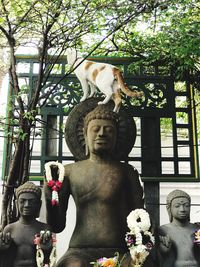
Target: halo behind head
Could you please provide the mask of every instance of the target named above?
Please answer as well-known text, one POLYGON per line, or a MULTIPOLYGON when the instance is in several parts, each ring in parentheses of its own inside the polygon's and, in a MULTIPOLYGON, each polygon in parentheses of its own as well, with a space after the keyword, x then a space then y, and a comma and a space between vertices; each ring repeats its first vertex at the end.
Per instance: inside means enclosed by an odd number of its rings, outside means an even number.
POLYGON ((113 159, 118 160, 126 160, 134 144, 136 136, 136 126, 134 120, 125 108, 121 108, 118 114, 113 112, 114 103, 111 101, 105 105, 98 105, 99 99, 97 98, 92 98, 87 100, 76 105, 69 115, 65 127, 65 138, 68 146, 71 152, 74 156, 76 160, 83 160, 87 158, 85 154, 85 150, 84 127, 86 127, 91 119, 110 119, 116 122, 117 128, 117 137, 115 149, 113 155, 113 159))

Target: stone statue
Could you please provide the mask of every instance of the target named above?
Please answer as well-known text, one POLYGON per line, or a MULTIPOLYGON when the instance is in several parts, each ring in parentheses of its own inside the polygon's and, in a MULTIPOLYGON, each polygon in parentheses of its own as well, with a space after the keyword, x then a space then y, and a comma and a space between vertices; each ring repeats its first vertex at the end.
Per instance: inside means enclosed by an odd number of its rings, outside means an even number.
POLYGON ((36 247, 34 244, 35 235, 43 231, 41 239, 41 245, 43 250, 45 250, 45 255, 49 255, 52 248, 51 242, 50 241, 51 237, 48 224, 43 223, 36 220, 39 215, 41 204, 41 189, 32 182, 27 182, 20 186, 16 189, 17 207, 19 214, 19 220, 6 226, 0 234, 0 267, 37 267, 36 258, 36 247))
MULTIPOLYGON (((45 190, 47 209, 47 220, 53 232, 61 232, 65 227, 66 217, 66 213, 68 205, 69 196, 72 195, 76 205, 76 212, 77 216, 75 228, 71 238, 68 250, 59 261, 57 266, 62 267, 90 267, 91 263, 102 257, 113 257, 117 251, 122 255, 127 252, 127 247, 125 241, 125 235, 128 230, 126 221, 127 215, 134 209, 144 207, 143 188, 137 170, 129 164, 120 162, 118 158, 122 156, 124 150, 131 150, 135 136, 135 128, 131 131, 124 127, 130 127, 134 123, 132 118, 128 121, 120 119, 120 115, 113 112, 113 107, 109 105, 102 105, 98 106, 86 115, 83 122, 82 114, 79 109, 84 108, 88 109, 86 113, 96 105, 91 104, 91 100, 88 99, 73 110, 69 116, 66 128, 68 138, 71 130, 71 149, 78 159, 85 156, 87 158, 65 166, 65 177, 61 188, 59 192, 59 205, 52 207, 51 200, 51 190, 45 185, 45 190), (77 152, 77 146, 73 147, 77 140, 74 140, 77 136, 80 137, 79 149, 81 149, 82 144, 85 140, 85 152, 86 156, 77 152), (130 139, 130 135, 134 132, 134 137, 130 139), (120 141, 120 135, 122 135, 122 140, 120 141), (74 126, 80 123, 80 126, 74 126)), ((129 267, 127 261, 124 266, 129 267)))
POLYGON ((185 192, 181 190, 174 190, 168 194, 167 199, 167 210, 169 215, 170 223, 160 226, 158 230, 159 236, 159 243, 160 265, 162 267, 196 267, 200 266, 200 247, 194 243, 195 233, 199 227, 195 224, 190 222, 190 210, 191 200, 189 195, 185 192))

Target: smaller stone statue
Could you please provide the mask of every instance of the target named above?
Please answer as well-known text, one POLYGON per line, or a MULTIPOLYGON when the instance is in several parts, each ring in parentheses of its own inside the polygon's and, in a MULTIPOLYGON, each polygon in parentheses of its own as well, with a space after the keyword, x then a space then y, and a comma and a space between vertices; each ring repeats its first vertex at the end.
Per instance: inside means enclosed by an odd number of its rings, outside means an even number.
POLYGON ((159 247, 160 267, 200 267, 200 246, 195 241, 195 237, 198 230, 198 225, 194 223, 190 223, 190 213, 191 199, 189 195, 185 192, 181 190, 174 190, 168 194, 167 199, 167 210, 169 215, 170 223, 160 226, 158 230, 159 236, 159 247))
MULTIPOLYGON (((41 189, 32 182, 26 182, 26 183, 18 187, 16 191, 17 203, 17 207, 19 214, 19 220, 6 226, 0 234, 0 267, 35 267, 44 266, 44 262, 45 263, 49 264, 50 255, 52 259, 52 252, 54 248, 52 242, 52 237, 49 226, 47 224, 40 222, 36 219, 39 215, 41 204, 41 189)), ((51 263, 50 266, 54 266, 51 263)))

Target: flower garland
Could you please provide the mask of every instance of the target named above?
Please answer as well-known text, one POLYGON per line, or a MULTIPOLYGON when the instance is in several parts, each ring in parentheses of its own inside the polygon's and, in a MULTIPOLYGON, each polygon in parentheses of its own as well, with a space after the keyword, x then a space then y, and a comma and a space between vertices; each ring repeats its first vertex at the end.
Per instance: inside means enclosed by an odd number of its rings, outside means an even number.
MULTIPOLYGON (((149 254, 155 243, 154 237, 149 230, 151 226, 150 218, 148 213, 143 209, 134 209, 127 217, 127 224, 131 232, 126 233, 125 239, 130 252, 131 258, 132 259, 131 264, 132 267, 141 267, 145 261, 146 258, 149 254)), ((119 253, 115 253, 118 255, 112 258, 106 258, 104 257, 99 259, 95 262, 91 262, 93 265, 93 267, 122 267, 122 262, 126 256, 126 253, 119 262, 119 253)))
POLYGON ((132 261, 134 267, 138 267, 142 266, 151 249, 153 248, 155 241, 155 240, 152 234, 149 230, 151 226, 149 215, 144 209, 135 209, 128 215, 127 220, 127 224, 130 230, 126 235, 125 239, 131 255, 132 261))
POLYGON ((194 243, 198 245, 199 247, 200 245, 200 229, 199 229, 196 231, 195 231, 194 235, 195 233, 194 239, 194 243))
MULTIPOLYGON (((44 263, 44 257, 45 259, 44 253, 41 247, 41 240, 42 236, 46 233, 50 236, 50 231, 44 232, 46 231, 41 231, 40 234, 36 234, 35 236, 34 243, 36 246, 36 259, 37 267, 55 267, 56 265, 56 239, 54 234, 51 235, 51 239, 50 240, 52 247, 49 258, 49 262, 48 263, 44 263)), ((43 245, 45 245, 44 243, 43 245)))
POLYGON ((52 201, 51 199, 52 206, 58 205, 59 201, 58 195, 58 191, 61 189, 64 178, 64 171, 65 173, 64 167, 61 163, 53 161, 51 161, 45 164, 45 176, 47 180, 47 185, 51 188, 52 192, 52 201), (54 180, 52 176, 51 167, 53 166, 57 166, 58 168, 58 174, 59 172, 58 180, 54 180))
POLYGON ((151 226, 150 219, 148 213, 143 209, 136 209, 132 211, 131 211, 129 215, 127 217, 127 224, 130 230, 138 228, 140 230, 144 232, 149 230, 151 226))

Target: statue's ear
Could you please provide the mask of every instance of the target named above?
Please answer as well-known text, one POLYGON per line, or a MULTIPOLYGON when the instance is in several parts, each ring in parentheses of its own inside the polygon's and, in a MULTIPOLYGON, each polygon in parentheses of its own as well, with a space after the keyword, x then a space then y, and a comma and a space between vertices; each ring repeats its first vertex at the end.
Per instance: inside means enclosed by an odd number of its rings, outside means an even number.
POLYGON ((86 139, 87 135, 86 137, 86 131, 85 127, 83 127, 83 132, 84 138, 86 141, 87 137, 86 139))
POLYGON ((85 143, 85 155, 88 156, 89 154, 88 142, 85 128, 83 128, 83 132, 85 143))
POLYGON ((89 150, 87 142, 85 144, 85 155, 88 156, 89 154, 89 150))
POLYGON ((19 218, 19 213, 18 200, 16 198, 15 202, 16 214, 16 218, 19 218))

